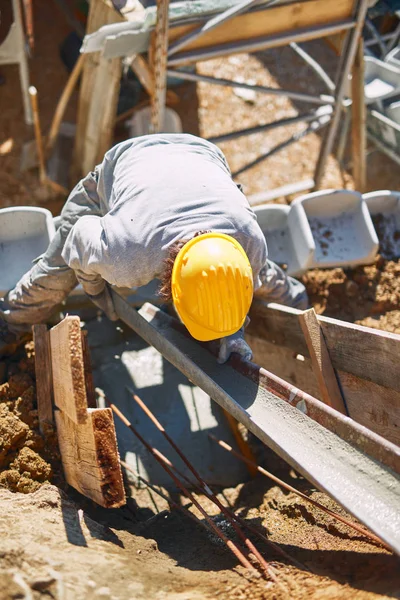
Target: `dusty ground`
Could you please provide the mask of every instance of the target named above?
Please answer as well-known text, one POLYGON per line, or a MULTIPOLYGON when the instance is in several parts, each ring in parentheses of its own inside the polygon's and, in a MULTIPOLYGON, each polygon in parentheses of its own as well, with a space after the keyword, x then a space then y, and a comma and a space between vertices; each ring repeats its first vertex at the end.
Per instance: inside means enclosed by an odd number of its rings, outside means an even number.
MULTIPOLYGON (((203 598, 221 598, 225 600, 320 599, 351 599, 400 598, 399 564, 393 557, 316 512, 261 478, 224 493, 229 502, 247 518, 268 530, 269 537, 314 573, 287 565, 260 545, 267 559, 273 561, 280 585, 262 581, 248 581, 227 552, 201 530, 175 512, 161 512, 168 507, 144 490, 135 493, 127 508, 111 511, 100 510, 63 486, 61 479, 53 479, 57 469, 55 452, 38 436, 32 357, 16 357, 0 380, 0 426, 3 430, 0 452, 0 600, 15 598, 95 599, 100 598, 127 599, 140 598, 195 600, 203 598), (33 494, 11 493, 8 488, 33 494), (45 483, 50 479, 60 487, 45 483)), ((347 271, 340 269, 310 272, 304 279, 317 312, 400 333, 399 262, 379 258, 374 265, 347 271)), ((293 115, 300 107, 282 98, 257 95, 248 103, 229 89, 202 84, 182 86, 180 112, 185 130, 208 137, 240 127, 247 127, 293 115)), ((43 192, 35 172, 20 174, 19 167, 22 145, 34 135, 24 124, 17 66, 1 66, 6 81, 0 88, 0 206, 40 204, 58 214, 64 200, 43 192)), ((59 58, 58 47, 69 29, 55 3, 38 0, 34 4, 36 41, 35 55, 30 61, 31 82, 38 88, 43 130, 47 130, 67 73, 59 58)), ((319 90, 318 84, 288 48, 252 56, 236 56, 199 65, 199 72, 226 77, 238 77, 265 85, 284 85, 302 91, 319 90)), ((254 193, 312 176, 320 141, 319 135, 312 135, 238 177, 248 193, 254 193)), ((221 145, 234 171, 302 128, 298 124, 289 129, 251 136, 221 145)), ((368 158, 368 189, 400 189, 400 170, 387 158, 375 152, 368 158)), ((332 502, 290 471, 274 454, 266 452, 262 459, 273 472, 330 506, 332 502)), ((353 187, 349 172, 341 173, 334 158, 330 158, 324 183, 325 187, 353 187)), ((330 50, 320 44, 311 44, 311 50, 331 72, 336 59, 330 50)), ((0 40, 4 35, 8 7, 3 2, 0 40)), ((75 96, 66 117, 73 120, 75 96)), ((126 130, 119 128, 116 139, 122 139, 126 130)))

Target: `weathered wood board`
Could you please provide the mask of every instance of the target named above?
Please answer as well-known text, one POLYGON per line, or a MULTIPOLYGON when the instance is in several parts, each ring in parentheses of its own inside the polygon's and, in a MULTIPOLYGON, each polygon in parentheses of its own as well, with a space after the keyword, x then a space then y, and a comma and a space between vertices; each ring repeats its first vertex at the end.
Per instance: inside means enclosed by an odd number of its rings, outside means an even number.
MULTIPOLYGON (((237 16, 229 20, 185 46, 185 51, 235 42, 239 40, 247 40, 302 29, 315 27, 343 21, 352 17, 355 0, 338 0, 328 3, 322 0, 311 0, 307 2, 292 2, 265 9, 260 8, 237 16)), ((170 41, 174 41, 195 30, 199 27, 199 18, 194 24, 171 25, 169 37, 170 41)), ((310 39, 312 36, 312 31, 310 31, 310 39)))
MULTIPOLYGON (((318 316, 318 320, 323 331, 330 357, 334 368, 351 418, 392 442, 400 445, 400 377, 399 372, 400 336, 325 317, 318 316)), ((247 331, 247 336, 255 354, 256 362, 262 366, 317 398, 322 398, 312 370, 310 356, 298 317, 301 311, 283 306, 255 301, 250 312, 251 321, 247 331)))
POLYGON ((52 381, 52 370, 49 333, 45 324, 39 324, 32 327, 35 355, 36 395, 37 393, 38 414, 40 430, 43 434, 43 429, 46 423, 51 424, 54 422, 53 416, 52 399, 53 392, 52 381))
POLYGON ((100 505, 109 508, 115 508, 125 504, 125 496, 112 411, 107 409, 88 408, 88 396, 93 407, 94 395, 89 353, 85 336, 81 330, 79 317, 69 316, 50 330, 50 341, 52 361, 54 401, 56 407, 55 416, 59 444, 64 472, 67 483, 100 505))
POLYGON ((298 315, 300 322, 310 355, 312 366, 320 389, 323 402, 343 414, 347 414, 341 392, 338 385, 337 377, 332 365, 330 357, 322 331, 314 309, 310 309, 298 315))
POLYGON ((66 318, 50 330, 50 337, 52 361, 54 396, 55 405, 61 410, 75 423, 86 423, 87 417, 87 400, 80 323, 79 317, 72 316, 66 318))
POLYGON ((116 508, 125 504, 125 497, 118 455, 116 448, 116 437, 112 413, 111 409, 88 409, 86 423, 78 426, 63 411, 56 411, 55 415, 57 427, 59 444, 65 477, 68 483, 82 494, 91 499, 101 506, 116 508))
MULTIPOLYGON (((95 165, 102 161, 104 154, 112 145, 114 126, 120 85, 121 71, 121 59, 117 58, 110 60, 105 59, 101 53, 97 52, 86 56, 80 87, 76 136, 74 154, 74 162, 71 179, 76 181, 93 169, 95 165)), ((91 0, 86 33, 91 33, 98 30, 101 26, 122 21, 123 17, 110 5, 102 0, 91 0)))

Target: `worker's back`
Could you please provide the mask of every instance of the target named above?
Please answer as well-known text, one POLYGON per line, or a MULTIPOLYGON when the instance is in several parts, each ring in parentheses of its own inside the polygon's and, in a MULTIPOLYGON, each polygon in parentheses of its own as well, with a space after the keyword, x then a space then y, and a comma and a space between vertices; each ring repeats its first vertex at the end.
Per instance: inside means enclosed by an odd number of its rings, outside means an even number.
MULTIPOLYGON (((101 248, 94 252, 97 256, 88 260, 89 264, 101 260, 101 275, 110 283, 127 287, 143 285, 160 274, 169 246, 179 239, 188 239, 199 230, 212 230, 227 234, 237 239, 246 251, 256 278, 266 259, 266 246, 264 237, 245 197, 231 179, 230 171, 222 154, 216 146, 195 136, 161 134, 129 140, 112 148, 106 155, 102 164, 98 169, 98 191, 102 213, 101 230, 93 233, 101 236, 101 248)), ((92 252, 93 243, 71 251, 92 252)), ((73 242, 69 237, 67 245, 73 242)), ((74 236, 76 245, 79 240, 74 236)))

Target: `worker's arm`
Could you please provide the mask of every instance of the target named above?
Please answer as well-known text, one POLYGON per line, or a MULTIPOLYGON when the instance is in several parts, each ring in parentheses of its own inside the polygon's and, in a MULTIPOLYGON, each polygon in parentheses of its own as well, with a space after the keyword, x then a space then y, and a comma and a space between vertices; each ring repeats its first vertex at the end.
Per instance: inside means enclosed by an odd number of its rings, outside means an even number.
POLYGON ((84 291, 93 302, 112 320, 117 320, 118 316, 115 311, 109 287, 107 282, 113 283, 112 278, 112 270, 109 265, 108 254, 108 245, 106 232, 103 226, 103 218, 96 216, 85 216, 80 218, 70 232, 65 243, 62 254, 63 258, 70 268, 74 270, 76 276, 84 291))
POLYGON ((218 363, 223 364, 228 360, 232 353, 236 353, 246 360, 252 360, 252 351, 250 347, 247 343, 244 338, 244 325, 239 331, 232 335, 221 339, 220 342, 220 347, 218 357, 218 363))
MULTIPOLYGON (((277 265, 273 261, 267 260, 259 275, 261 285, 255 292, 255 297, 268 302, 274 302, 302 310, 305 310, 308 306, 308 298, 306 290, 303 284, 299 281, 289 276, 277 265)), ((218 362, 222 364, 226 362, 232 353, 237 353, 247 360, 251 360, 252 356, 252 352, 250 347, 244 339, 244 326, 238 332, 230 336, 221 339, 218 362)))
POLYGON ((268 302, 272 302, 281 304, 302 310, 307 309, 309 304, 308 297, 305 287, 301 282, 289 276, 277 265, 272 261, 268 259, 260 272, 259 277, 261 285, 254 293, 254 297, 268 302))

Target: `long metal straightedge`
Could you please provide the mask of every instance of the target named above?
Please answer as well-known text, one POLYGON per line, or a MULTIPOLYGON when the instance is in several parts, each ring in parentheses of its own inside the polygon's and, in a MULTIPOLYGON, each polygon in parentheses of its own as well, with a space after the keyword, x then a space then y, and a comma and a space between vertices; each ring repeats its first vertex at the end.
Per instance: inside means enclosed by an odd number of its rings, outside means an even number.
MULTIPOLYGON (((354 440, 346 441, 302 412, 302 403, 292 406, 274 391, 274 386, 268 384, 275 376, 254 378, 254 367, 249 369, 248 375, 239 372, 230 365, 219 365, 209 351, 173 327, 174 319, 148 305, 143 306, 140 314, 116 293, 112 292, 116 312, 125 323, 156 349, 194 384, 204 390, 207 394, 318 488, 328 494, 385 541, 396 553, 400 554, 400 478, 391 468, 368 455, 358 447, 357 436, 368 435, 368 430, 354 422, 354 440)), ((396 468, 396 447, 390 444, 393 448, 394 459, 389 462, 396 468)), ((330 410, 334 419, 336 411, 330 410)))

